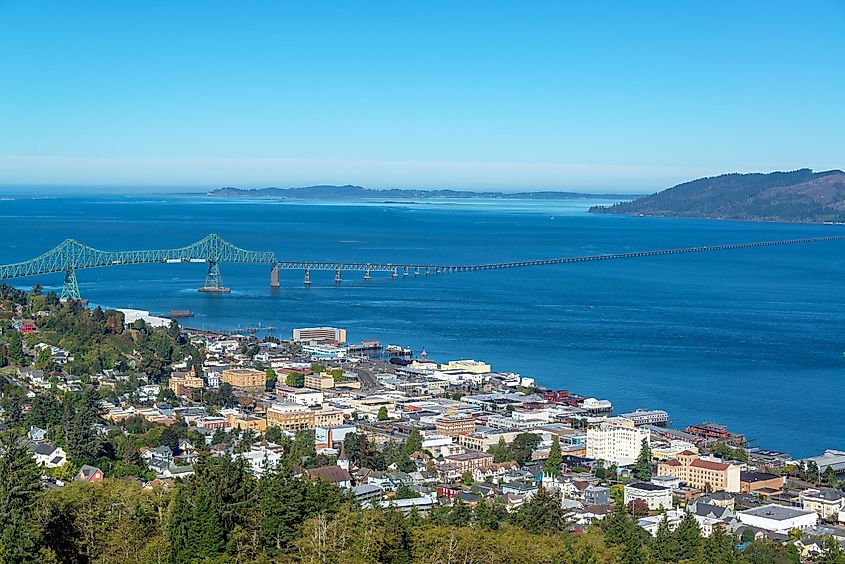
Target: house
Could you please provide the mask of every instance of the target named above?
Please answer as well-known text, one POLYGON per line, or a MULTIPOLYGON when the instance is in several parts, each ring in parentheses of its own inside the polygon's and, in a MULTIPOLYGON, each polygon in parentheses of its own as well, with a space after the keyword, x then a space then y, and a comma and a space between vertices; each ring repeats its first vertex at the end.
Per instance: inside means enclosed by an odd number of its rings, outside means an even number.
POLYGON ((28 433, 29 438, 34 442, 41 442, 46 440, 47 432, 46 430, 35 426, 31 426, 28 433))
POLYGON ((63 449, 46 442, 30 443, 28 448, 38 464, 48 468, 55 468, 63 466, 67 461, 67 454, 63 449))
POLYGON ((82 481, 95 483, 100 482, 104 479, 104 473, 98 468, 88 465, 83 465, 75 478, 76 481, 82 481))
POLYGON ((626 506, 633 501, 640 500, 646 503, 649 511, 653 511, 667 509, 671 509, 673 504, 672 497, 672 490, 668 488, 648 482, 634 482, 624 486, 624 502, 626 506))
POLYGON ((352 488, 352 478, 348 471, 339 466, 335 465, 315 468, 307 471, 309 477, 315 480, 328 482, 343 488, 352 488))
POLYGON ((802 506, 805 511, 811 511, 816 512, 823 520, 837 520, 840 512, 845 511, 845 492, 838 489, 829 488, 825 489, 810 489, 800 492, 799 496, 802 506))
POLYGON ((362 484, 352 488, 352 493, 356 500, 362 504, 366 504, 368 505, 382 498, 384 494, 384 490, 379 486, 372 484, 362 484))

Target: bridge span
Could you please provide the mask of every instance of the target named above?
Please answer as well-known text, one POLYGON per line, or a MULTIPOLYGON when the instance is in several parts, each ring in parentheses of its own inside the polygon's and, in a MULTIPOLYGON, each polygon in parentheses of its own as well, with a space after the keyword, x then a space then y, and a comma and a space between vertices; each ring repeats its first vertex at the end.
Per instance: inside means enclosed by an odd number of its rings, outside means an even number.
POLYGON ((773 241, 740 243, 570 257, 465 265, 453 265, 409 263, 377 263, 310 261, 279 261, 273 252, 250 251, 236 246, 216 235, 212 234, 188 246, 171 249, 120 251, 103 251, 69 239, 43 254, 30 260, 11 264, 0 265, 0 280, 64 272, 64 282, 61 295, 63 299, 81 299, 76 274, 76 270, 134 264, 161 263, 206 263, 208 267, 205 283, 198 291, 221 293, 230 291, 223 286, 219 263, 261 263, 270 266, 270 287, 280 287, 280 270, 298 270, 304 272, 304 284, 311 284, 311 271, 335 271, 335 282, 341 283, 343 270, 363 272, 365 280, 370 280, 372 272, 389 272, 391 277, 427 275, 596 261, 788 245, 843 240, 845 235, 840 235, 773 241))

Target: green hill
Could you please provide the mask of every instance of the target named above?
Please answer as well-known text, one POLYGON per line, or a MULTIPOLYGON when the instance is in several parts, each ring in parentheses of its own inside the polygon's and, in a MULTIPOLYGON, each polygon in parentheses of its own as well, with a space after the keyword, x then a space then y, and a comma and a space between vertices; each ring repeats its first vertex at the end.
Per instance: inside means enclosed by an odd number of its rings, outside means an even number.
POLYGON ((781 172, 741 174, 735 173, 700 179, 684 183, 651 195, 609 206, 594 206, 589 212, 600 213, 771 221, 802 222, 845 222, 845 174, 840 169, 815 173, 808 168, 794 171, 781 172))

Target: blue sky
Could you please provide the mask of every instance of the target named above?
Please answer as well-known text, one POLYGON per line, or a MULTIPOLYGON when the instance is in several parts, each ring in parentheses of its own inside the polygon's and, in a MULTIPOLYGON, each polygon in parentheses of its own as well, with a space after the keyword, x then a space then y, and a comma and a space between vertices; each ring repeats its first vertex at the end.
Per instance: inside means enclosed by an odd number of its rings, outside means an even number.
POLYGON ((733 171, 845 167, 845 1, 586 2, 476 1, 379 2, 185 1, 116 2, 0 0, 0 185, 286 186, 325 183, 354 183, 374 187, 654 191, 697 176, 733 171))

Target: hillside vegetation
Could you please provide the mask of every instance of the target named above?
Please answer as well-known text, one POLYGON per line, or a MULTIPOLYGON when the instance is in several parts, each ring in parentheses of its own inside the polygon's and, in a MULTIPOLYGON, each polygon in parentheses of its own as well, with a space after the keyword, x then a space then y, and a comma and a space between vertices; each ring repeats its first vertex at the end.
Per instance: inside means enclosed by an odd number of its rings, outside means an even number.
POLYGON ((735 173, 700 179, 684 183, 651 195, 609 206, 594 206, 589 212, 601 213, 771 221, 802 222, 845 222, 845 172, 834 170, 815 173, 808 168, 794 171, 784 172, 741 174, 735 173))

